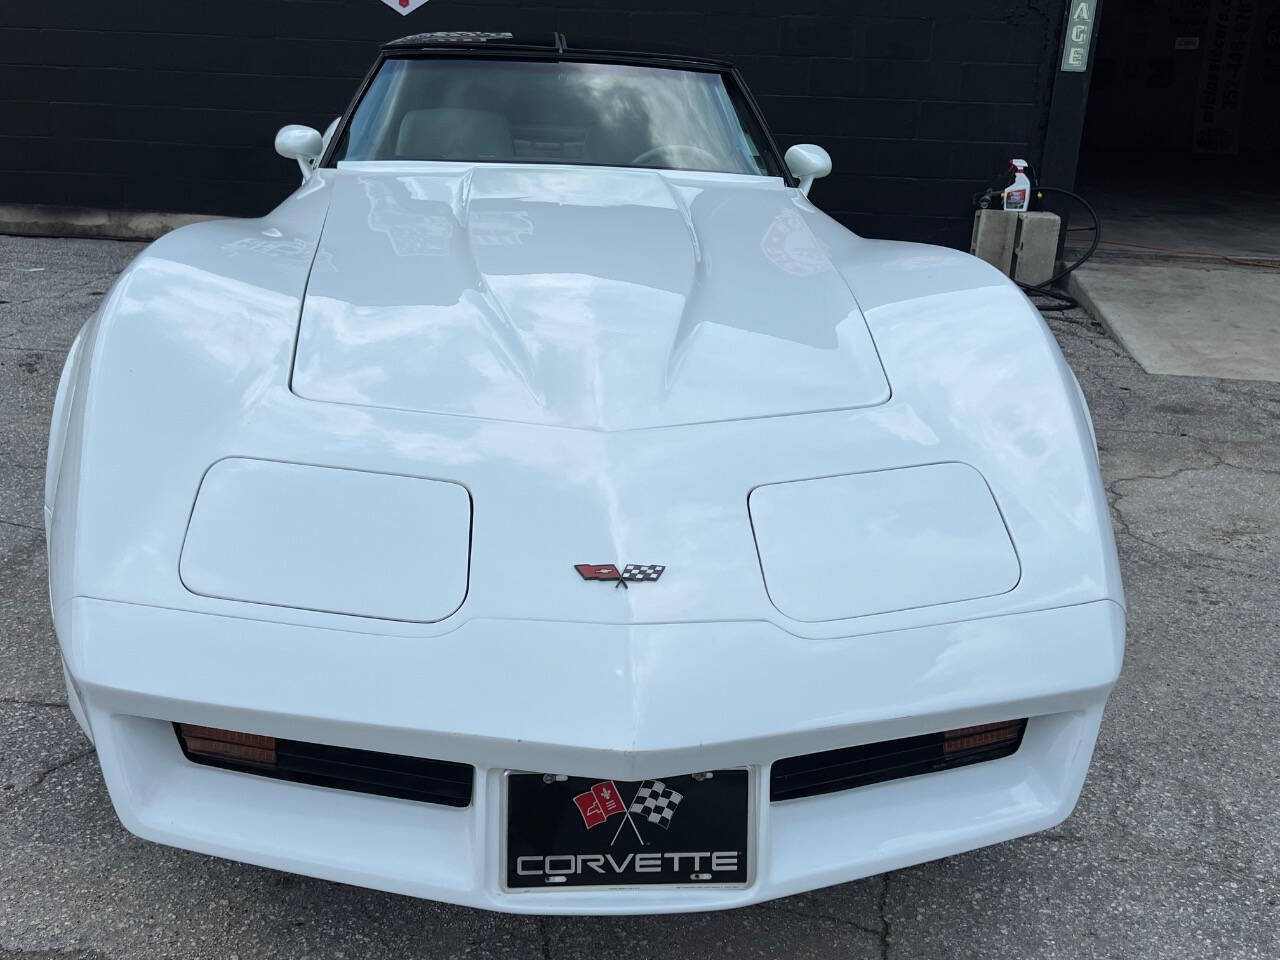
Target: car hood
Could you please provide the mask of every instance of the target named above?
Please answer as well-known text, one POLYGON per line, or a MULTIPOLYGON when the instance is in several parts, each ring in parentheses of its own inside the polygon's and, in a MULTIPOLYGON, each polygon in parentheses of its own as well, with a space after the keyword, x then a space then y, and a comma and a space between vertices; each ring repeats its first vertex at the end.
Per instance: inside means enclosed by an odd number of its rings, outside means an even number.
POLYGON ((796 207, 795 195, 776 179, 593 168, 352 164, 339 169, 304 298, 292 382, 295 394, 316 400, 599 430, 620 430, 869 406, 889 399, 888 383, 858 304, 796 207))

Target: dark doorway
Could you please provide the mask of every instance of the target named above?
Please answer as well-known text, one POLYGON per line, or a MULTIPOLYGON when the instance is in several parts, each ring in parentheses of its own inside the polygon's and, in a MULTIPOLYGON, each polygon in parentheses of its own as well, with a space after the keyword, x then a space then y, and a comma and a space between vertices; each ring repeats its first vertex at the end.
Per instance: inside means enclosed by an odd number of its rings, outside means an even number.
POLYGON ((1078 189, 1095 203, 1105 224, 1105 254, 1218 255, 1280 257, 1280 188, 1274 173, 1280 154, 1280 4, 1272 0, 1107 0, 1101 19, 1079 164, 1078 189))

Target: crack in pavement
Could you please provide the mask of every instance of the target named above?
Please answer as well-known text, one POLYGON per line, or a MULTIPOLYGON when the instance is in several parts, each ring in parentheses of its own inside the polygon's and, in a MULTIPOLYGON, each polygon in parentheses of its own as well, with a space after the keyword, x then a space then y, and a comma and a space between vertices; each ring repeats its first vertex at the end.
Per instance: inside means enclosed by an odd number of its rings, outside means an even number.
MULTIPOLYGON (((1272 476, 1280 476, 1280 471, 1261 467, 1245 467, 1227 462, 1212 450, 1204 448, 1204 452, 1213 462, 1204 465, 1184 466, 1162 474, 1148 474, 1140 473, 1114 477, 1106 480, 1104 487, 1108 495, 1115 532, 1149 548, 1166 558, 1189 564, 1193 561, 1150 538, 1136 534, 1125 514, 1124 504, 1132 495, 1119 489, 1119 484, 1173 480, 1189 474, 1222 469, 1272 476)), ((1266 572, 1258 568, 1266 564, 1264 558, 1255 560, 1219 556, 1193 548, 1194 563, 1211 566, 1220 571, 1255 578, 1266 572)))
POLYGON ((547 927, 546 918, 541 916, 537 918, 537 928, 540 936, 541 944, 541 952, 542 960, 551 960, 551 954, 549 934, 547 927))
POLYGON ((4 799, 8 802, 35 792, 51 775, 84 759, 95 753, 96 749, 91 746, 41 771, 33 782, 23 789, 16 790, 6 795, 4 799))
POLYGON ((856 930, 877 939, 881 960, 887 960, 891 941, 891 926, 887 916, 887 907, 891 877, 891 873, 883 873, 881 877, 881 885, 877 900, 878 927, 870 927, 852 920, 824 913, 783 906, 776 902, 761 904, 756 908, 763 911, 783 913, 811 920, 823 921, 856 930))
POLYGON ((40 527, 16 521, 0 518, 0 525, 5 525, 30 530, 36 532, 42 532, 40 527))
MULTIPOLYGON (((1124 482, 1143 480, 1162 480, 1175 479, 1185 474, 1211 470, 1219 468, 1267 476, 1280 476, 1280 469, 1229 461, 1219 452, 1211 447, 1210 443, 1230 443, 1234 441, 1207 439, 1183 432, 1176 435, 1179 439, 1187 439, 1196 444, 1205 457, 1210 458, 1211 462, 1204 465, 1191 465, 1177 468, 1168 473, 1156 474, 1133 474, 1114 477, 1108 481, 1108 485, 1124 482)), ((1171 433, 1163 433, 1156 431, 1122 431, 1132 434, 1175 436, 1171 433)), ((1253 442, 1264 443, 1265 439, 1253 442)))
MULTIPOLYGON (((1192 551, 1193 556, 1189 557, 1177 553, 1154 540, 1143 537, 1133 532, 1129 523, 1116 507, 1111 514, 1115 534, 1147 547, 1163 558, 1193 569, 1198 565, 1210 567, 1217 571, 1251 579, 1274 576, 1267 570, 1254 568, 1245 562, 1219 557, 1199 551, 1192 551)), ((1261 559, 1256 564, 1260 568, 1266 565, 1266 561, 1261 559)))
MULTIPOLYGON (((44 301, 57 300, 83 293, 93 296, 103 296, 106 291, 94 291, 87 288, 98 286, 110 286, 118 275, 118 270, 105 275, 96 276, 66 289, 46 294, 40 294, 20 300, 6 300, 3 305, 16 307, 44 301)), ((8 281, 9 285, 14 281, 8 281)))
MULTIPOLYGON (((1130 436, 1155 436, 1190 440, 1199 444, 1210 455, 1221 457, 1221 454, 1211 448, 1209 444, 1221 444, 1225 445, 1245 443, 1260 444, 1267 442, 1267 438, 1260 435, 1254 438, 1208 436, 1190 432, 1186 429, 1164 430, 1153 428, 1138 428, 1105 426, 1100 435, 1100 440, 1113 435, 1130 436)), ((1234 468, 1235 464, 1224 460, 1225 464, 1234 468)), ((1124 447, 1117 446, 1109 449, 1118 450, 1124 447)))
POLYGON ((1212 463, 1201 466, 1190 466, 1179 468, 1167 474, 1136 474, 1114 478, 1111 483, 1115 483, 1148 480, 1164 480, 1175 479, 1185 474, 1213 470, 1219 468, 1247 473, 1275 476, 1280 476, 1280 470, 1260 466, 1256 467, 1227 462, 1219 455, 1213 451, 1205 449, 1205 453, 1214 459, 1212 463))
MULTIPOLYGON (((1120 483, 1144 481, 1155 481, 1176 479, 1189 473, 1200 472, 1215 469, 1225 465, 1221 460, 1215 456, 1215 462, 1202 466, 1189 466, 1177 468, 1171 472, 1163 474, 1135 474, 1115 477, 1108 482, 1108 486, 1112 487, 1120 483)), ((1118 496, 1125 497, 1123 493, 1118 496)))
POLYGON ((881 960, 888 960, 891 940, 891 929, 887 914, 887 905, 891 876, 888 872, 883 877, 883 882, 878 904, 878 913, 881 925, 879 936, 880 952, 881 960))

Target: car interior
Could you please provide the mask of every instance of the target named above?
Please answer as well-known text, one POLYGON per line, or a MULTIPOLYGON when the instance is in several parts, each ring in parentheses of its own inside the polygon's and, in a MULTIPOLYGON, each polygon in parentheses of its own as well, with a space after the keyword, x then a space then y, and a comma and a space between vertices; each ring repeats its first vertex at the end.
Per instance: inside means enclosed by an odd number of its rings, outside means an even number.
POLYGON ((394 58, 386 61, 361 101, 335 153, 334 160, 419 160, 565 163, 688 169, 777 176, 763 147, 764 140, 740 93, 719 72, 580 62, 394 58))

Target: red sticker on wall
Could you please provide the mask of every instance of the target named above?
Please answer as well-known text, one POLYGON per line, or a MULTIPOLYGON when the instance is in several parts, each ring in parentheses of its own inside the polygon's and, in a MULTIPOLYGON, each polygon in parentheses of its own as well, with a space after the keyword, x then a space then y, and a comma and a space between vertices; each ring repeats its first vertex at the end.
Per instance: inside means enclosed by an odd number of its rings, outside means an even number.
POLYGON ((426 3, 428 0, 381 0, 390 8, 403 15, 407 15, 426 3))

